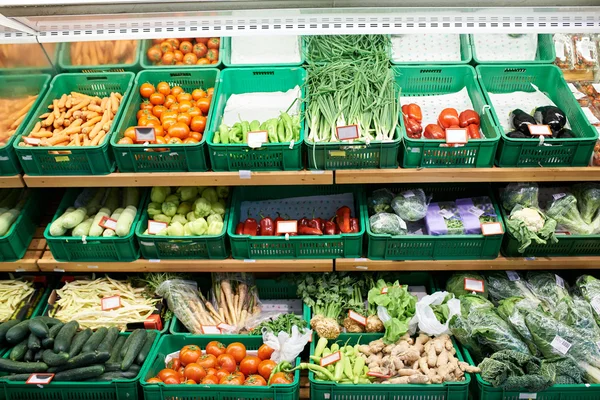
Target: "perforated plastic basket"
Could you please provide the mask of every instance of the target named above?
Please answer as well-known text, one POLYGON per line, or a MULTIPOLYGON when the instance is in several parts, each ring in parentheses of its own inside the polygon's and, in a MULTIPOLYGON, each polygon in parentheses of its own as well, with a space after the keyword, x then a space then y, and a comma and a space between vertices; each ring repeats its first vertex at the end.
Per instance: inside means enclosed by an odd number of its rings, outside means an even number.
MULTIPOLYGON (((283 67, 300 66, 304 64, 305 58, 305 45, 303 40, 301 36, 298 36, 299 44, 300 55, 301 61, 294 63, 286 63, 282 62, 280 63, 258 64, 231 64, 231 56, 232 48, 231 43, 232 37, 225 37, 221 39, 222 45, 222 50, 223 52, 221 57, 224 67, 233 67, 237 68, 248 67, 265 67, 263 66, 272 67, 283 67)), ((264 37, 267 42, 273 39, 268 36, 264 37)))
MULTIPOLYGON (((134 84, 135 89, 126 104, 124 113, 111 142, 118 168, 120 172, 184 172, 191 171, 202 172, 208 170, 206 155, 206 131, 199 143, 193 144, 154 144, 142 145, 136 144, 130 145, 118 143, 127 128, 137 125, 137 113, 142 100, 138 90, 142 84, 149 82, 155 85, 162 81, 168 82, 171 87, 180 86, 189 93, 198 88, 207 89, 214 86, 213 100, 217 98, 218 94, 218 79, 220 72, 215 68, 195 69, 181 69, 155 70, 141 71, 136 77, 134 84)), ((213 101, 208 112, 206 124, 207 131, 211 121, 214 105, 213 101)))
MULTIPOLYGON (((378 260, 448 260, 491 259, 497 258, 500 251, 503 235, 442 235, 438 236, 426 235, 400 235, 376 234, 371 231, 368 214, 363 214, 363 223, 366 227, 368 240, 368 258, 378 260)), ((443 201, 453 201, 459 198, 463 198, 488 195, 492 201, 498 220, 505 230, 500 210, 489 186, 468 184, 457 186, 439 184, 435 185, 428 185, 425 192, 432 195, 432 201, 436 202, 443 201)), ((405 190, 419 188, 419 185, 388 186, 385 187, 395 193, 399 193, 405 190)))
POLYGON ((119 92, 124 96, 118 111, 113 120, 110 130, 101 144, 94 146, 77 147, 73 146, 33 147, 21 147, 22 138, 21 134, 14 140, 14 148, 25 173, 32 175, 101 175, 111 173, 114 169, 114 157, 109 148, 110 138, 120 119, 132 85, 134 74, 129 72, 117 73, 106 72, 93 74, 62 74, 55 77, 51 82, 47 92, 31 115, 26 125, 22 131, 22 135, 30 132, 39 119, 37 117, 48 111, 47 106, 63 95, 75 91, 88 95, 101 97, 109 96, 111 92, 119 92))
POLYGON ((113 72, 123 72, 127 71, 136 72, 140 69, 140 63, 141 41, 136 41, 133 60, 131 63, 121 63, 92 65, 73 65, 71 59, 71 49, 72 43, 62 43, 60 46, 58 61, 58 66, 61 71, 66 72, 86 73, 88 72, 92 73, 100 71, 113 72))
MULTIPOLYGON (((398 83, 401 88, 401 95, 411 96, 438 95, 454 93, 466 88, 474 109, 480 116, 482 133, 484 137, 480 139, 469 139, 468 143, 459 147, 447 147, 445 140, 433 140, 424 138, 412 139, 408 137, 402 116, 399 116, 399 123, 402 134, 402 150, 400 154, 403 168, 415 168, 426 167, 445 168, 492 167, 494 162, 494 158, 500 137, 488 109, 486 101, 478 84, 475 69, 467 65, 441 66, 428 65, 424 66, 408 66, 394 67, 398 83)), ((447 107, 454 107, 451 103, 447 107)))
MULTIPOLYGON (((40 190, 29 190, 27 194, 28 198, 25 203, 24 206, 16 220, 8 231, 5 236, 0 236, 0 261, 6 262, 19 260, 24 256, 40 221, 43 210, 43 192, 40 190)), ((14 190, 23 190, 21 189, 11 189, 14 190)))
POLYGON ((477 51, 473 35, 469 35, 472 49, 473 61, 476 64, 514 64, 512 63, 521 64, 552 64, 555 60, 555 48, 552 34, 538 34, 538 46, 536 56, 534 60, 525 60, 503 61, 495 61, 479 60, 477 56, 477 51))
MULTIPOLYGON (((51 236, 49 232, 51 224, 47 225, 44 235, 53 257, 58 261, 119 261, 123 262, 134 261, 139 257, 139 248, 134 234, 136 225, 140 218, 143 210, 142 206, 144 203, 146 194, 143 190, 140 194, 140 201, 137 207, 137 213, 131 227, 128 235, 123 237, 116 236, 110 237, 88 237, 58 236, 51 236)), ((63 198, 55 215, 52 221, 60 217, 68 207, 72 207, 82 189, 69 189, 63 198)))
POLYGON ((32 75, 8 75, 0 76, 0 84, 4 89, 3 97, 8 96, 12 98, 21 98, 28 95, 37 95, 37 98, 31 107, 23 120, 13 135, 5 142, 0 145, 0 175, 5 176, 10 176, 15 175, 21 172, 21 167, 14 149, 13 143, 22 132, 24 127, 29 119, 39 106, 51 78, 49 74, 32 75))
MULTIPOLYGON (((399 61, 392 58, 391 59, 392 64, 399 65, 429 64, 441 65, 464 64, 469 64, 472 60, 472 53, 470 39, 470 35, 466 34, 460 34, 460 50, 461 60, 459 61, 399 61)), ((393 34, 392 39, 393 41, 393 34)))
POLYGON ((199 64, 186 66, 176 65, 171 65, 154 64, 148 59, 147 54, 148 49, 152 46, 152 40, 142 40, 141 45, 140 62, 142 69, 147 70, 157 69, 174 68, 187 68, 191 69, 206 68, 216 68, 221 67, 223 58, 223 38, 221 38, 220 43, 219 54, 219 58, 218 63, 214 64, 199 64))
MULTIPOLYGON (((554 65, 482 65, 477 67, 478 78, 487 102, 491 107, 491 112, 495 124, 502 136, 496 158, 496 165, 501 167, 576 166, 588 166, 598 135, 596 129, 590 125, 563 78, 562 71, 554 65), (572 130, 576 137, 564 139, 547 139, 541 146, 539 141, 534 139, 518 139, 508 137, 502 126, 498 115, 488 93, 507 93, 519 91, 531 92, 535 90, 532 84, 547 95, 566 115, 572 130)), ((515 109, 520 105, 515 104, 515 109)))
MULTIPOLYGON (((149 356, 147 362, 141 372, 141 377, 140 381, 144 395, 144 400, 171 400, 175 398, 179 400, 227 400, 231 399, 242 400, 297 400, 299 396, 300 372, 295 370, 293 383, 266 386, 203 385, 201 386, 184 384, 168 385, 161 383, 155 384, 145 382, 156 375, 165 365, 164 360, 166 355, 180 350, 185 345, 197 345, 204 350, 206 346, 212 339, 204 336, 194 335, 166 335, 161 338, 158 344, 149 356)), ((263 343, 261 335, 241 340, 234 335, 221 335, 219 339, 223 344, 227 345, 233 342, 240 341, 245 345, 248 350, 257 350, 263 343)), ((296 363, 300 363, 300 358, 297 358, 296 363)))
MULTIPOLYGON (((219 129, 227 101, 232 94, 238 94, 256 92, 288 91, 297 85, 303 88, 306 72, 302 67, 263 67, 261 68, 230 68, 223 71, 220 78, 218 95, 214 97, 216 102, 207 138, 212 169, 216 171, 232 171, 245 170, 262 171, 285 170, 302 170, 302 146, 304 139, 304 121, 301 122, 300 139, 290 147, 290 143, 266 143, 260 148, 252 149, 246 144, 217 144, 213 143, 214 133, 219 129)), ((281 106, 287 109, 287 104, 281 106)), ((302 103, 301 113, 304 108, 302 103)))
MULTIPOLYGON (((365 228, 363 215, 366 215, 366 202, 363 192, 357 187, 350 185, 339 185, 337 186, 295 186, 287 187, 283 190, 277 186, 254 187, 237 187, 234 192, 228 225, 228 233, 231 243, 233 257, 239 259, 289 259, 293 258, 314 259, 321 259, 357 257, 362 257, 362 238, 365 228), (360 222, 360 231, 355 233, 321 236, 291 236, 288 241, 285 236, 259 236, 235 235, 236 225, 248 217, 240 215, 240 208, 243 201, 277 200, 296 197, 353 193, 355 213, 360 222)), ((291 211, 282 206, 280 212, 282 216, 291 211)), ((314 203, 314 209, 318 213, 321 205, 314 203)), ((306 214, 307 219, 312 216, 306 214)), ((270 217, 275 218, 276 214, 270 217)))

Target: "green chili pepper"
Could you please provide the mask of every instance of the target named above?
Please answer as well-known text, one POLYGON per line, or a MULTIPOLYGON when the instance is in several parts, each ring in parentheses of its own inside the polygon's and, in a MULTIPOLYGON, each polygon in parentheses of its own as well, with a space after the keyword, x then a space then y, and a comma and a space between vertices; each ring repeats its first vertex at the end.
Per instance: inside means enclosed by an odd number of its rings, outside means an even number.
POLYGON ((325 379, 323 380, 334 381, 334 375, 325 368, 314 364, 302 363, 292 369, 286 370, 285 369, 282 371, 291 373, 299 369, 303 370, 307 369, 319 375, 322 375, 325 379))
POLYGON ((278 130, 278 122, 276 118, 272 118, 267 121, 266 125, 266 129, 268 134, 269 142, 273 143, 277 143, 278 141, 277 128, 278 130))
POLYGON ((237 126, 237 128, 234 124, 234 127, 230 130, 229 135, 229 142, 233 144, 238 144, 242 143, 243 136, 241 126, 237 126))
POLYGON ((323 356, 323 353, 326 348, 328 341, 326 338, 320 338, 317 343, 317 345, 315 349, 314 356, 319 357, 323 356))
POLYGON ((290 369, 292 368, 292 364, 286 361, 283 361, 276 365, 276 366, 272 371, 269 377, 268 384, 270 384, 272 378, 277 372, 284 371, 294 371, 290 369))
POLYGON ((253 131, 252 132, 261 130, 260 123, 258 120, 253 120, 252 122, 251 120, 249 127, 249 131, 253 131))
POLYGON ((278 142, 285 142, 285 124, 282 119, 281 116, 278 120, 277 129, 278 142))
POLYGON ((220 132, 215 130, 213 138, 213 143, 217 144, 221 143, 220 136, 220 132))
POLYGON ((293 138, 294 133, 293 128, 292 119, 289 115, 288 113, 282 112, 280 115, 282 120, 283 120, 285 132, 284 138, 284 142, 290 142, 293 138))
POLYGON ((301 126, 300 122, 300 118, 298 115, 294 115, 292 118, 293 129, 294 135, 294 139, 297 143, 300 139, 300 130, 301 126))
POLYGON ((242 141, 243 143, 247 143, 248 141, 248 133, 250 130, 250 125, 247 121, 243 121, 241 122, 242 132, 242 141))
MULTIPOLYGON (((226 124, 221 124, 219 128, 219 135, 221 143, 225 144, 229 144, 230 143, 230 139, 229 128, 226 124)), ((216 131, 215 134, 216 136, 216 131)))

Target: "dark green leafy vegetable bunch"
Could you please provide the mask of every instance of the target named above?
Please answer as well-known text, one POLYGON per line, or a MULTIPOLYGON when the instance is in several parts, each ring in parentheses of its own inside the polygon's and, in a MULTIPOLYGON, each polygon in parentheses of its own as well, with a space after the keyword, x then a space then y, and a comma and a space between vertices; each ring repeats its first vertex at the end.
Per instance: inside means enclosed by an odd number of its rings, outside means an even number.
POLYGON ((263 330, 275 333, 276 334, 282 331, 291 335, 293 326, 297 326, 301 335, 306 331, 307 323, 300 317, 294 314, 281 314, 273 318, 262 322, 253 328, 250 332, 253 335, 262 335, 263 330))

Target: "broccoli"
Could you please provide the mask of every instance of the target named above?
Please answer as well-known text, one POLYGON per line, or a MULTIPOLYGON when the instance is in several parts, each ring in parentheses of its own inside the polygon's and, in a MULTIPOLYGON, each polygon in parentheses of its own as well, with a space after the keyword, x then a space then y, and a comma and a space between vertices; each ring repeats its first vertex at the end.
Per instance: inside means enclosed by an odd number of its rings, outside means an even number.
POLYGON ((578 207, 581 214, 582 218, 586 223, 591 224, 594 217, 600 207, 600 185, 593 183, 583 183, 574 185, 572 189, 577 201, 578 207))
POLYGON ((407 225, 398 215, 390 213, 379 213, 374 215, 369 218, 369 222, 371 231, 376 234, 407 235, 407 225))
POLYGON ((392 211, 392 209, 390 205, 394 196, 392 192, 387 189, 378 189, 373 191, 372 195, 369 199, 369 208, 370 214, 384 213, 388 213, 392 211))
POLYGON ((548 217, 553 219, 560 225, 567 229, 570 233, 577 234, 588 235, 592 233, 593 229, 589 224, 584 221, 577 207, 577 199, 572 194, 569 194, 554 201, 548 209, 546 213, 548 217))
POLYGON ((524 208, 532 207, 537 208, 539 203, 538 200, 539 189, 537 183, 510 183, 502 193, 501 196, 502 205, 506 211, 511 212, 515 206, 519 205, 524 208))
POLYGON ((405 221, 409 221, 413 222, 418 221, 424 218, 427 212, 428 206, 426 197, 424 191, 421 189, 416 189, 412 190, 408 190, 401 193, 392 200, 391 206, 395 213, 405 221))

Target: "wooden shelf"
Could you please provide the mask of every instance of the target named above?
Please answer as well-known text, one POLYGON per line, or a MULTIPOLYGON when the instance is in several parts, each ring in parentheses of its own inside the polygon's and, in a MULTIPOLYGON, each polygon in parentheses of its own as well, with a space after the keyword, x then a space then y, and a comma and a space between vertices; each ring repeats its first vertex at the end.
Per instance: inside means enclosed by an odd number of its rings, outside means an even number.
POLYGON ((23 179, 28 187, 129 187, 133 186, 140 187, 148 187, 160 185, 179 186, 245 186, 268 185, 328 185, 333 184, 333 171, 313 171, 303 170, 301 171, 284 171, 250 172, 249 176, 242 172, 179 172, 157 173, 113 173, 108 175, 94 176, 36 176, 24 175, 23 179))
POLYGON ((540 270, 563 269, 600 269, 600 257, 584 256, 582 257, 525 258, 509 258, 501 257, 491 260, 422 260, 400 261, 378 261, 361 258, 355 259, 337 259, 335 263, 335 271, 459 271, 480 270, 484 271, 497 270, 540 270))
POLYGON ((522 182, 533 181, 537 182, 552 181, 600 181, 600 167, 548 167, 526 168, 495 168, 452 168, 390 169, 354 170, 338 170, 335 174, 335 184, 397 183, 426 183, 449 182, 522 182))
POLYGON ((43 236, 43 230, 41 236, 38 236, 36 231, 36 237, 31 242, 28 247, 28 249, 22 259, 14 262, 0 262, 0 271, 7 272, 39 272, 38 261, 42 256, 46 247, 46 240, 38 237, 43 236))
POLYGON ((16 175, 12 176, 0 176, 0 188, 20 188, 25 186, 25 185, 21 176, 22 175, 16 175))
POLYGON ((220 260, 148 260, 142 259, 132 262, 59 262, 54 259, 50 251, 46 251, 43 256, 38 262, 39 269, 44 272, 293 272, 328 272, 333 271, 333 260, 236 260, 232 259, 220 260))

